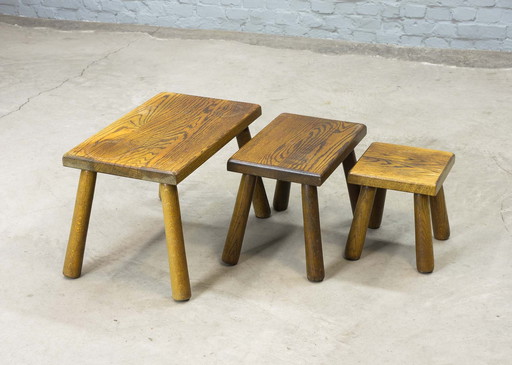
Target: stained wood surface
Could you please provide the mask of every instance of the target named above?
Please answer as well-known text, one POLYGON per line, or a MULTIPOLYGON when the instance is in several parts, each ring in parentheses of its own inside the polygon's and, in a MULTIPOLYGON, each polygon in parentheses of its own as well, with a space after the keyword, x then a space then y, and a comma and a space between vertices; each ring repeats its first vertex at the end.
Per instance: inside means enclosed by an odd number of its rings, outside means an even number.
POLYGON ((291 186, 291 182, 277 180, 274 195, 273 206, 276 211, 283 211, 288 208, 291 186))
POLYGON ((370 186, 379 188, 396 190, 433 196, 437 194, 454 163, 455 157, 453 153, 441 151, 383 143, 372 143, 351 171, 348 178, 348 183, 370 186))
POLYGON ((236 201, 232 216, 228 233, 223 251, 222 260, 225 263, 229 265, 236 265, 239 260, 242 245, 245 233, 251 202, 256 183, 256 177, 254 176, 243 174, 241 180, 236 201))
POLYGON ((305 248, 306 255, 307 277, 309 281, 315 282, 319 282, 323 280, 325 275, 322 246, 318 199, 317 190, 317 186, 302 185, 302 195, 303 217, 304 226, 305 248))
POLYGON ((63 162, 65 166, 174 185, 180 182, 228 142, 241 132, 262 113, 259 105, 233 101, 165 92, 157 95, 82 143, 64 155, 63 162))
POLYGON ((348 175, 351 169, 355 166, 357 160, 354 150, 343 160, 343 166, 345 177, 347 181, 347 187, 349 195, 352 211, 354 214, 360 191, 360 186, 358 185, 348 183, 348 175))
MULTIPOLYGON (((255 186, 253 197, 253 205, 256 217, 261 218, 267 218, 271 216, 271 209, 268 200, 265 188, 261 177, 256 177, 256 181, 255 186)), ((237 135, 237 140, 239 148, 241 148, 251 140, 251 134, 249 128, 247 128, 237 135)))
POLYGON ((450 229, 448 216, 444 192, 444 188, 441 188, 437 195, 430 198, 430 203, 434 236, 437 240, 447 240, 450 235, 450 229))
POLYGON ((251 140, 228 161, 228 170, 238 172, 315 186, 320 186, 339 165, 353 150, 366 134, 366 126, 362 124, 290 114, 281 114, 251 140))
POLYGON ((168 258, 170 269, 170 276, 173 299, 177 301, 185 301, 191 298, 191 292, 185 248, 177 186, 173 185, 160 184, 160 194, 162 202, 166 239, 168 251, 168 258))
POLYGON ((376 189, 372 187, 362 186, 361 190, 354 214, 354 216, 345 247, 344 257, 349 260, 358 260, 361 256, 365 241, 372 210, 376 193, 376 189))
POLYGON ((82 267, 88 229, 94 194, 97 173, 90 171, 81 171, 78 189, 77 192, 73 217, 64 264, 63 273, 66 277, 73 278, 77 278, 81 276, 82 267))
POLYGON ((431 273, 434 268, 434 257, 432 241, 432 232, 430 211, 429 202, 429 195, 414 194, 414 210, 415 224, 416 254, 417 270, 422 273, 431 273))

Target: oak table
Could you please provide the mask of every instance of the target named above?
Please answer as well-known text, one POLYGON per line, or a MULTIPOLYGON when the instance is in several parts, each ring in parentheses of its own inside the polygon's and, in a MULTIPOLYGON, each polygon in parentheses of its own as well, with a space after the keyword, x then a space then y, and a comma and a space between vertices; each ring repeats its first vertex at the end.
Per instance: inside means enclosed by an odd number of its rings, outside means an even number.
MULTIPOLYGON (((366 126, 362 124, 285 113, 281 114, 228 160, 228 170, 243 173, 222 258, 226 264, 235 265, 239 259, 251 201, 256 181, 260 177, 277 179, 274 207, 277 211, 287 209, 291 181, 302 185, 302 199, 306 256, 307 276, 310 281, 323 281, 324 272, 317 191, 317 187, 322 185, 335 169, 342 163, 346 174, 354 165, 356 161, 354 149, 366 134, 366 126)), ((359 192, 359 186, 348 184, 350 199, 355 206, 359 192)))
POLYGON ((443 184, 455 161, 454 153, 421 148, 376 142, 369 147, 349 173, 348 179, 350 183, 362 186, 345 249, 345 258, 352 260, 358 260, 361 255, 366 235, 367 228, 378 228, 381 223, 386 193, 386 189, 414 193, 415 238, 417 270, 422 273, 431 273, 434 268, 431 219, 435 238, 441 240, 447 240, 450 235, 450 230, 444 194, 443 184))
MULTIPOLYGON (((63 272, 66 277, 78 278, 81 274, 87 232, 97 172, 156 182, 160 184, 160 188, 170 269, 172 296, 177 301, 188 300, 191 294, 182 227, 177 185, 232 139, 236 137, 240 148, 251 139, 248 126, 261 115, 261 106, 254 104, 173 93, 165 92, 155 96, 93 136, 66 153, 63 157, 64 166, 81 169, 77 195, 63 272)), ((257 217, 264 218, 270 216, 270 209, 261 179, 258 179, 254 201, 254 207, 257 217)))

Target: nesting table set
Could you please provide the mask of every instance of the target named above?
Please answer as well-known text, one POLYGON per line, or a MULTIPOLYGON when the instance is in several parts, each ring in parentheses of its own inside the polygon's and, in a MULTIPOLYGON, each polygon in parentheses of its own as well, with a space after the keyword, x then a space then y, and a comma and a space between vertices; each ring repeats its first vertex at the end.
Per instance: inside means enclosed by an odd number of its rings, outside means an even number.
POLYGON ((442 185, 455 160, 452 153, 374 142, 357 162, 354 149, 366 134, 366 126, 362 124, 290 114, 281 114, 251 140, 249 125, 261 115, 261 106, 254 104, 173 93, 160 93, 68 152, 63 156, 63 165, 81 170, 73 217, 63 271, 66 277, 79 278, 81 271, 97 173, 105 173, 155 182, 159 182, 168 252, 173 300, 188 300, 191 296, 177 185, 231 140, 236 137, 240 150, 228 161, 228 170, 242 174, 240 185, 222 257, 226 264, 234 265, 238 262, 251 203, 258 218, 268 218, 271 212, 261 177, 277 179, 273 204, 275 211, 287 210, 291 182, 301 184, 306 254, 307 277, 311 281, 323 281, 324 273, 317 190, 339 165, 343 164, 349 195, 354 217, 345 249, 345 258, 356 261, 361 256, 367 228, 379 228, 387 189, 414 193, 417 269, 421 272, 433 272, 432 226, 435 239, 448 239, 450 231, 442 185))

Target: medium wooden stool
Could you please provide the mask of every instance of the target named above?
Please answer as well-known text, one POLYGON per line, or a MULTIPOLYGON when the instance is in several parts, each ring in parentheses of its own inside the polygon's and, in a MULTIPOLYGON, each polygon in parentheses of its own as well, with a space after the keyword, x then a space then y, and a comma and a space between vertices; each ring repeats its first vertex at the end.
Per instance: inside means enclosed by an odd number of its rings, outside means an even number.
POLYGON ((352 260, 358 260, 361 255, 365 240, 367 227, 378 228, 381 223, 386 191, 388 189, 414 193, 414 205, 417 270, 422 273, 431 273, 434 268, 434 259, 432 243, 431 213, 434 237, 439 240, 445 240, 449 238, 450 232, 443 187, 443 183, 454 163, 455 157, 453 153, 384 143, 373 143, 361 157, 348 176, 348 183, 362 185, 345 250, 345 258, 352 260))
MULTIPOLYGON (((188 300, 191 294, 182 227, 177 185, 232 139, 236 136, 240 148, 251 139, 248 126, 261 115, 260 105, 172 93, 160 93, 73 149, 64 155, 63 162, 64 166, 82 169, 81 173, 63 272, 68 278, 78 278, 81 274, 84 252, 97 172, 151 181, 159 183, 162 203, 170 269, 172 296, 177 301, 188 300)), ((270 216, 270 209, 261 178, 256 183, 254 206, 257 216, 262 218, 270 216)))
MULTIPOLYGON (((274 207, 277 211, 287 209, 291 181, 302 184, 302 199, 307 270, 307 276, 310 281, 323 281, 324 274, 317 189, 342 162, 347 173, 354 165, 356 160, 354 150, 356 146, 366 134, 366 125, 291 114, 281 114, 233 156, 228 162, 228 170, 243 173, 223 253, 222 259, 226 264, 235 265, 239 259, 251 201, 257 176, 277 179, 274 207)), ((348 185, 350 197, 355 206, 359 192, 358 186, 348 185)))

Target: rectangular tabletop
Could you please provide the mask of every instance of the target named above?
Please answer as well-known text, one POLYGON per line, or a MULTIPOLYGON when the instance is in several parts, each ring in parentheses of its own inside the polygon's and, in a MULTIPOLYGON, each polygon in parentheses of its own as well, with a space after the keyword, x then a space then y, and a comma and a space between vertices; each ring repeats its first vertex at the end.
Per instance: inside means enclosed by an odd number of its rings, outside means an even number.
POLYGON ((261 114, 261 106, 254 104, 165 92, 157 95, 63 155, 64 166, 146 180, 175 185, 184 179, 222 147, 246 128, 261 114))
POLYGON ((366 126, 362 124, 284 113, 277 117, 232 157, 228 162, 228 170, 242 173, 309 185, 320 186, 354 149, 366 134, 366 126))

